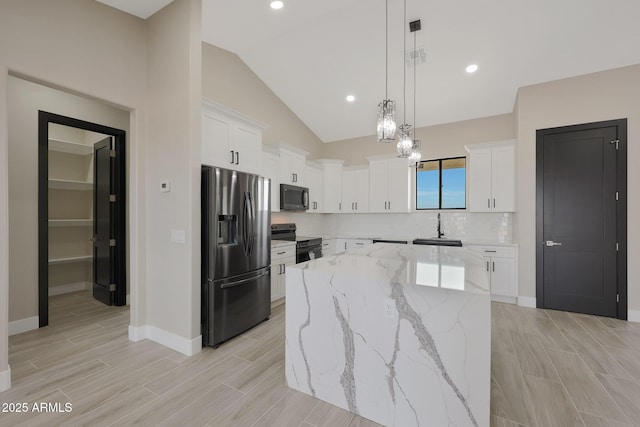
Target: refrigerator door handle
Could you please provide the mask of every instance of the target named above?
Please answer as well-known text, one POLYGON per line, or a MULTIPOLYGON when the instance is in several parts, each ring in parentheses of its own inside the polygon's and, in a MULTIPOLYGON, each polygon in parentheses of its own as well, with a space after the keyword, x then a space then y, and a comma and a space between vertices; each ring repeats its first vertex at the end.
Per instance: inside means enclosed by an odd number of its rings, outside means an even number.
POLYGON ((249 240, 250 245, 249 248, 249 255, 252 255, 254 246, 255 233, 255 215, 253 199, 250 192, 248 194, 249 207, 250 219, 250 228, 249 233, 250 231, 249 240))
POLYGON ((244 284, 253 281, 266 275, 270 273, 268 269, 257 275, 247 278, 246 278, 232 282, 221 284, 220 287, 222 289, 236 286, 244 284))
POLYGON ((243 229, 244 251, 246 256, 250 256, 252 252, 253 244, 254 221, 253 212, 253 205, 251 197, 251 193, 245 192, 244 196, 244 200, 243 225, 243 229))

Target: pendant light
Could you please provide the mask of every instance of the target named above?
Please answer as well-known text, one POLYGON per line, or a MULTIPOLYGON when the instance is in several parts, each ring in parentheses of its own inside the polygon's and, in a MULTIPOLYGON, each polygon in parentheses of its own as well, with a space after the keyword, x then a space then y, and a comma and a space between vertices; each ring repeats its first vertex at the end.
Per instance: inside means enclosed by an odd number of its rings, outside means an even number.
MULTIPOLYGON (((411 131, 411 125, 406 123, 406 61, 403 60, 403 125, 400 126, 401 134, 399 141, 397 143, 397 149, 398 157, 404 158, 408 158, 411 153, 412 144, 411 131)), ((406 0, 404 0, 403 19, 403 29, 402 33, 403 37, 403 56, 406 51, 406 36, 405 32, 406 16, 406 0)))
MULTIPOLYGON (((416 86, 416 72, 417 62, 416 39, 416 32, 421 29, 421 22, 420 19, 410 22, 410 30, 414 35, 413 58, 413 108, 414 137, 416 137, 415 132, 415 128, 417 127, 416 120, 416 95, 417 91, 416 86)), ((412 140, 412 144, 409 156, 409 166, 416 166, 422 160, 421 147, 421 141, 416 138, 412 140)))
POLYGON ((377 137, 379 143, 388 143, 395 140, 396 127, 395 116, 395 103, 388 98, 388 0, 385 0, 385 99, 377 105, 379 109, 377 123, 377 137))

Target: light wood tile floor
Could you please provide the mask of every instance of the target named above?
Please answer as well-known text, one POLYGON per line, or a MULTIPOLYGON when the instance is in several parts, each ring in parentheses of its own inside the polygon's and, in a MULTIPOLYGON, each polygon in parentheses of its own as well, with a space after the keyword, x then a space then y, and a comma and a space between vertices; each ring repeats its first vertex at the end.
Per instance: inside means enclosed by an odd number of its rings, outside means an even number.
MULTIPOLYGON (((190 358, 150 341, 132 343, 127 340, 129 309, 108 307, 92 300, 86 291, 50 298, 50 327, 10 337, 10 359, 13 387, 0 395, 0 402, 26 403, 31 411, 34 403, 72 403, 72 411, 59 413, 0 413, 0 426, 101 425, 219 426, 332 426, 370 427, 376 424, 286 387, 284 376, 284 305, 274 307, 270 320, 214 350, 207 348, 190 358)), ((611 319, 554 311, 530 309, 495 302, 492 306, 492 351, 491 426, 623 426, 640 425, 640 325, 611 319)))

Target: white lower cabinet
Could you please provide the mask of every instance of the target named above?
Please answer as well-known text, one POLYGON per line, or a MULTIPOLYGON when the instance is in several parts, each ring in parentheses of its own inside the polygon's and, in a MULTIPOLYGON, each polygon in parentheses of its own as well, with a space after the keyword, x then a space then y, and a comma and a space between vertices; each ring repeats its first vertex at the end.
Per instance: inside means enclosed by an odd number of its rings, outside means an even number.
POLYGON ((353 238, 335 238, 336 243, 335 248, 335 253, 339 253, 344 252, 351 249, 362 247, 373 244, 373 239, 353 238))
POLYGON ((466 245, 467 248, 482 255, 485 262, 485 268, 489 275, 491 294, 491 300, 512 303, 517 303, 518 290, 517 277, 517 246, 497 246, 475 245, 466 245))
POLYGON ((322 253, 323 257, 325 257, 333 255, 336 253, 336 244, 337 246, 336 240, 338 240, 334 238, 324 239, 323 237, 322 244, 322 253))
POLYGON ((272 302, 285 297, 286 289, 286 267, 296 264, 296 248, 295 243, 288 245, 280 245, 271 249, 271 300, 272 302))

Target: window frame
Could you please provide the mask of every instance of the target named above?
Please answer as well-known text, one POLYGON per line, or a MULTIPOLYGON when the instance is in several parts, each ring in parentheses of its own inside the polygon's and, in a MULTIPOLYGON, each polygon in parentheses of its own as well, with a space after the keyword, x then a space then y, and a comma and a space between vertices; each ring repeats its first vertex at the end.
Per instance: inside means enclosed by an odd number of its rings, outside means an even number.
POLYGON ((418 163, 429 162, 438 162, 438 177, 439 181, 438 202, 438 208, 418 208, 418 176, 419 168, 417 163, 415 169, 415 188, 414 192, 415 204, 415 210, 418 211, 452 210, 467 210, 467 156, 457 156, 453 157, 450 157, 434 159, 422 160, 418 163), (442 208, 442 194, 443 196, 442 187, 442 162, 448 160, 457 160, 460 159, 464 159, 465 178, 464 183, 464 207, 458 208, 442 208))

